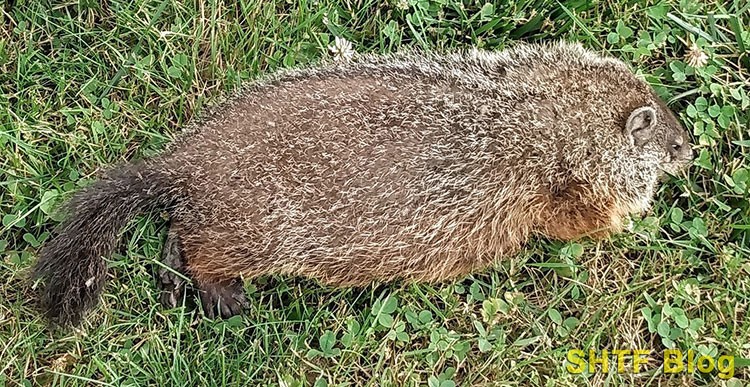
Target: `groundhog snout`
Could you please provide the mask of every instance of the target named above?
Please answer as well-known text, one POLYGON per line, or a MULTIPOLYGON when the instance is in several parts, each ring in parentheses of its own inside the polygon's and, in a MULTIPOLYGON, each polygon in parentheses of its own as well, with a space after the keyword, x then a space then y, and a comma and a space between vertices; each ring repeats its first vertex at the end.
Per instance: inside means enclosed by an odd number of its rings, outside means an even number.
POLYGON ((692 147, 687 147, 686 151, 685 152, 684 158, 683 158, 688 165, 692 163, 696 156, 696 154, 692 147))
POLYGON ((678 140, 671 144, 668 149, 668 154, 665 161, 669 164, 675 164, 670 169, 678 170, 685 169, 690 166, 695 158, 695 153, 692 148, 692 144, 687 140, 683 140, 682 138, 678 138, 678 140))

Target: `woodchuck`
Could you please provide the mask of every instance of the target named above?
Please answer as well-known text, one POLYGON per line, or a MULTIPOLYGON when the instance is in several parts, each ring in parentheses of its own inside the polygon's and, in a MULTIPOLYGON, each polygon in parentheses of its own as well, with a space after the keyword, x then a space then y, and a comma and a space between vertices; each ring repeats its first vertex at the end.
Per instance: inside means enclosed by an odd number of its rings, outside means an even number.
MULTIPOLYGON (((517 252, 533 234, 566 241, 584 236, 600 237, 621 229, 628 214, 647 210, 660 177, 680 171, 693 159, 687 133, 663 102, 620 61, 595 54, 575 44, 559 43, 542 45, 522 45, 500 52, 476 50, 443 54, 410 51, 387 55, 360 55, 347 62, 324 63, 310 68, 279 72, 249 84, 210 110, 161 155, 115 168, 73 196, 65 208, 67 218, 41 250, 32 274, 43 282, 40 305, 51 322, 78 324, 85 310, 97 302, 107 273, 104 258, 114 252, 120 230, 139 213, 157 208, 169 213, 172 222, 164 250, 164 262, 193 279, 208 317, 236 315, 246 304, 241 279, 274 274, 310 277, 332 286, 357 286, 394 280, 435 282, 459 277, 490 266, 493 261, 517 252)), ((182 287, 180 277, 165 269, 159 274, 167 289, 162 301, 174 305, 182 287)))

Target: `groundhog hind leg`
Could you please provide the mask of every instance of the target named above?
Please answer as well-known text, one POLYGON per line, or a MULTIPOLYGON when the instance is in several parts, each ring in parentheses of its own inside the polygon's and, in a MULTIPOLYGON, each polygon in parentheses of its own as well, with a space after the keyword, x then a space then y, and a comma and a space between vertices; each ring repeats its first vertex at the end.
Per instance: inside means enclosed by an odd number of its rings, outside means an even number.
POLYGON ((182 240, 185 263, 185 272, 189 274, 198 293, 206 317, 210 318, 221 317, 226 318, 239 314, 249 306, 244 290, 242 276, 245 261, 241 259, 242 253, 232 250, 242 244, 237 239, 236 232, 207 227, 186 234, 182 240))
POLYGON ((179 238, 173 228, 170 228, 162 253, 162 262, 163 266, 158 270, 158 286, 161 290, 160 301, 163 306, 169 308, 174 308, 178 306, 183 298, 186 286, 185 275, 185 265, 180 244, 179 238))
MULTIPOLYGON (((162 292, 160 298, 161 304, 168 308, 174 308, 181 304, 186 288, 190 262, 184 251, 179 234, 178 227, 173 225, 170 229, 163 249, 162 258, 163 265, 158 272, 158 284, 162 292)), ((200 278, 194 278, 193 282, 197 290, 202 306, 207 317, 212 318, 219 316, 227 318, 240 313, 249 306, 240 277, 220 280, 206 279, 206 275, 200 278)))

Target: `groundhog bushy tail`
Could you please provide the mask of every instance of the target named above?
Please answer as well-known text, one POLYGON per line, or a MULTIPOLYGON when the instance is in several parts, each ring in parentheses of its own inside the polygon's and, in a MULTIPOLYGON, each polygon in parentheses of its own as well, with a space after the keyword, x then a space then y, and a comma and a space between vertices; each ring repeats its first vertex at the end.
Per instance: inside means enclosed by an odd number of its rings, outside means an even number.
POLYGON ((147 167, 143 162, 120 167, 74 195, 63 209, 67 219, 59 225, 53 238, 43 246, 32 272, 33 278, 43 280, 40 301, 42 311, 50 321, 62 325, 76 325, 86 310, 96 304, 105 281, 106 273, 105 257, 109 257, 115 249, 119 232, 135 216, 154 207, 168 205, 176 200, 176 191, 165 175, 147 167))

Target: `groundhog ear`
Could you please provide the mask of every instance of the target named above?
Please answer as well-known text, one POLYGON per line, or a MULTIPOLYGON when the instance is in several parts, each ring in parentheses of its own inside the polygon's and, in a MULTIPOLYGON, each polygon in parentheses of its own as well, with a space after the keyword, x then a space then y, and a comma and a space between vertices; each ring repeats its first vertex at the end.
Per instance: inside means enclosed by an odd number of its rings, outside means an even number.
POLYGON ((656 112, 651 106, 645 106, 636 109, 631 113, 626 123, 623 133, 633 145, 641 146, 650 140, 654 132, 654 128, 656 124, 656 112))

